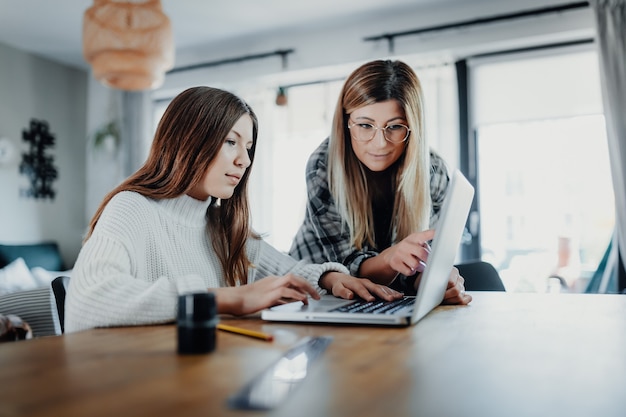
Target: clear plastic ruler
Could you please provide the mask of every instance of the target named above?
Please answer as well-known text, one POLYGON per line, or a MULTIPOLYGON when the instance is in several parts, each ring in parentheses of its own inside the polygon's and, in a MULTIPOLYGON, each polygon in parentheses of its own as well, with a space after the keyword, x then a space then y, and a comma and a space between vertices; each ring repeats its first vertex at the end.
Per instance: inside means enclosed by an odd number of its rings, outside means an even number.
POLYGON ((252 380, 233 396, 229 398, 229 407, 237 409, 260 410, 268 410, 277 406, 302 382, 309 372, 312 365, 326 349, 333 338, 324 336, 322 337, 308 337, 303 339, 297 344, 286 352, 275 362, 252 380))

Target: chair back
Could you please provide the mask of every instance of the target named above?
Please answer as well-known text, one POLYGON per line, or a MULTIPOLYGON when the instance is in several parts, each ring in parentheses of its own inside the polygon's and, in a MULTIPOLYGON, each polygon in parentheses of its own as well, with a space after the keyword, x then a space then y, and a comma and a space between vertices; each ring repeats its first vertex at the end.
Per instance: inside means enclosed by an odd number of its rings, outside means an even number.
POLYGON ((459 270, 460 275, 465 279, 465 287, 466 291, 506 291, 505 287, 496 269, 490 263, 481 260, 477 261, 465 262, 454 266, 459 270))
POLYGON ((61 328, 61 332, 64 333, 64 312, 66 292, 67 287, 69 284, 69 276, 60 276, 52 280, 51 284, 53 293, 55 298, 58 315, 61 328))

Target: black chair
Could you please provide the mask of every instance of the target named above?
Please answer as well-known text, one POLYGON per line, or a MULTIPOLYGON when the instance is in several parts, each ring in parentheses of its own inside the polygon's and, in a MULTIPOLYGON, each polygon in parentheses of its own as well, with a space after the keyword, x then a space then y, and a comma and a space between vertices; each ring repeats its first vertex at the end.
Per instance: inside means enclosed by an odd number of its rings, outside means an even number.
POLYGON ((506 291, 502 281, 496 269, 490 263, 483 261, 471 261, 456 265, 455 266, 459 271, 460 275, 465 279, 465 289, 468 291, 506 291))
POLYGON ((54 295, 58 313, 59 320, 61 328, 61 332, 64 333, 64 311, 66 292, 67 287, 69 284, 69 277, 65 276, 60 276, 51 281, 52 290, 54 295))

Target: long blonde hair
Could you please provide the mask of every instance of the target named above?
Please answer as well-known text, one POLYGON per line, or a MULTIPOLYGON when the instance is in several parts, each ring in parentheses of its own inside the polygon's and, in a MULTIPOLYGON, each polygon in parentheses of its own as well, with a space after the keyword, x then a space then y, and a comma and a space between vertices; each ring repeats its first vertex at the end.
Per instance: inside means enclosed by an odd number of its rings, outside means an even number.
POLYGON ((363 166, 356 156, 352 148, 348 126, 348 118, 350 113, 363 106, 392 99, 397 100, 403 109, 410 131, 403 156, 401 156, 395 180, 397 187, 393 211, 392 228, 395 232, 394 241, 398 242, 413 232, 423 230, 428 227, 431 207, 430 188, 430 163, 429 150, 424 133, 423 98, 421 84, 415 72, 403 61, 377 60, 362 65, 350 74, 343 86, 334 114, 330 138, 328 157, 328 170, 330 190, 340 213, 348 227, 352 244, 360 251, 366 243, 374 247, 374 222, 371 204, 372 197, 363 166))
MULTIPOLYGON (((249 153, 251 164, 254 160, 258 131, 258 119, 248 104, 229 92, 214 88, 201 86, 187 89, 174 98, 165 111, 157 128, 148 158, 142 167, 113 190, 104 198, 91 221, 84 242, 91 236, 104 209, 113 196, 122 191, 133 191, 155 200, 174 198, 186 193, 202 181, 210 164, 222 147, 224 139, 241 116, 248 114, 253 122, 253 144, 249 153)), ((213 245, 221 264, 227 283, 232 286, 247 283, 248 269, 251 265, 245 251, 246 240, 250 237, 259 238, 251 229, 247 187, 251 165, 243 176, 232 197, 221 201, 213 199, 207 211, 207 226, 217 238, 213 239, 213 245)))

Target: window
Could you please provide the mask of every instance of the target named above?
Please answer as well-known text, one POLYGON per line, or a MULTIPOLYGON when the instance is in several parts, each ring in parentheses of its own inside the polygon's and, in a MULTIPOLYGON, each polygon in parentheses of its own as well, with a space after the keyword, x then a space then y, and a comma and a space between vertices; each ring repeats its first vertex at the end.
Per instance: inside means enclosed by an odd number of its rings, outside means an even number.
POLYGON ((253 206, 253 217, 257 208, 267 212, 265 224, 260 232, 265 232, 267 241, 280 250, 288 252, 293 239, 304 218, 306 199, 305 167, 310 155, 329 134, 335 105, 342 84, 340 80, 292 87, 287 90, 288 104, 284 106, 278 106, 274 103, 275 95, 271 95, 271 103, 267 106, 269 110, 265 115, 271 121, 259 120, 263 131, 259 139, 269 152, 264 160, 260 160, 255 169, 263 164, 266 177, 262 184, 265 197, 261 203, 263 208, 253 206), (271 125, 271 131, 266 128, 271 125))
POLYGON ((538 55, 507 56, 495 61, 472 62, 472 105, 477 156, 481 249, 482 259, 495 264, 508 291, 557 291, 583 292, 591 276, 596 269, 610 241, 614 226, 614 203, 600 88, 597 55, 590 50, 544 52, 538 55))

